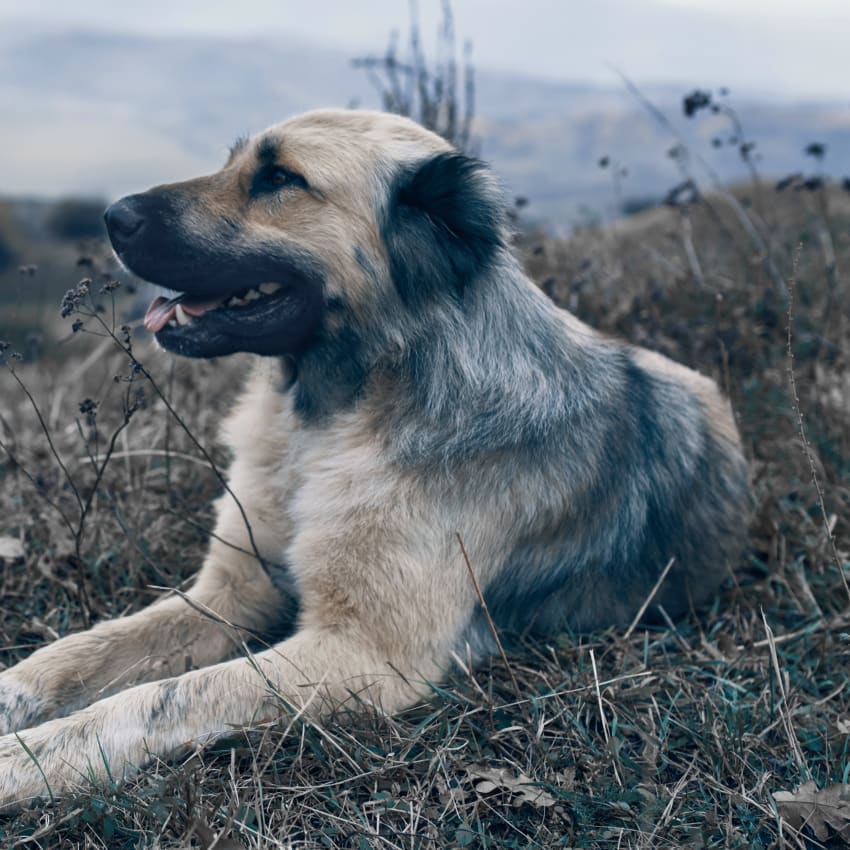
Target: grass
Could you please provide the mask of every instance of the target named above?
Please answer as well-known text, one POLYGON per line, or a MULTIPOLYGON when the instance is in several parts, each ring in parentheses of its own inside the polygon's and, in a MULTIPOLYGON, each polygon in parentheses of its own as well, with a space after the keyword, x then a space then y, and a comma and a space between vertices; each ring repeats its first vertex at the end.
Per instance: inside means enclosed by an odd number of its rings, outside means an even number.
MULTIPOLYGON (((135 781, 0 819, 0 845, 40 848, 580 848, 797 848, 844 846, 835 828, 806 827, 772 797, 812 779, 820 789, 850 782, 850 601, 845 583, 850 537, 850 194, 827 188, 779 193, 764 185, 735 193, 763 245, 756 245, 728 197, 710 196, 678 209, 650 211, 607 229, 589 229, 564 242, 527 232, 517 242, 530 273, 551 296, 600 329, 663 352, 714 376, 732 397, 752 467, 754 506, 749 551, 710 610, 664 626, 578 636, 565 634, 434 685, 433 698, 395 717, 343 716, 320 725, 288 721, 245 732, 171 762, 156 762, 135 781), (794 295, 790 337, 797 401, 789 390, 788 290, 794 295)), ((47 359, 10 364, 34 399, 80 497, 76 496, 45 438, 32 403, 6 370, 0 376, 0 536, 19 538, 26 554, 0 570, 0 660, 9 665, 44 643, 97 620, 138 610, 166 586, 187 587, 203 556, 218 480, 147 381, 110 340, 93 335, 98 319, 93 318, 47 359), (117 430, 110 462, 102 463, 117 430), (81 508, 95 491, 81 524, 81 508)), ((198 364, 151 352, 139 338, 133 350, 218 464, 227 462, 215 445, 215 425, 246 365, 242 358, 198 364)), ((122 307, 120 290, 100 296, 109 326, 113 298, 122 307)))

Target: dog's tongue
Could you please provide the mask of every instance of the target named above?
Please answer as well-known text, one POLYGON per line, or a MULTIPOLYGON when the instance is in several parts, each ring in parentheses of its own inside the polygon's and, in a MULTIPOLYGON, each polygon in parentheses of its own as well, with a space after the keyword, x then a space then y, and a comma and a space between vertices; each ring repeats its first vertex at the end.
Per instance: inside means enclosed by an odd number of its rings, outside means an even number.
POLYGON ((223 297, 208 301, 199 301, 187 302, 184 295, 180 295, 174 298, 169 299, 159 296, 153 301, 147 311, 143 322, 145 329, 152 333, 158 333, 174 317, 177 305, 182 304, 184 312, 189 315, 197 317, 220 305, 224 301, 223 297))
POLYGON ((147 311, 143 322, 145 329, 152 333, 156 333, 166 326, 175 313, 177 304, 181 301, 182 295, 172 299, 167 299, 159 295, 151 304, 147 311))

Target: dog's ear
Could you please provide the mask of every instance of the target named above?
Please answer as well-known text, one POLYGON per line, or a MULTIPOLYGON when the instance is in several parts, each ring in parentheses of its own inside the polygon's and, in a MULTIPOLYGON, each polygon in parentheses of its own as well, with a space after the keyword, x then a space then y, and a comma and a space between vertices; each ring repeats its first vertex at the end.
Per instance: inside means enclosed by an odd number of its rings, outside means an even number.
POLYGON ((392 278, 406 304, 412 307, 443 292, 460 299, 467 286, 487 268, 504 242, 505 214, 501 194, 488 168, 480 161, 456 152, 439 153, 398 176, 392 191, 384 231, 392 278))

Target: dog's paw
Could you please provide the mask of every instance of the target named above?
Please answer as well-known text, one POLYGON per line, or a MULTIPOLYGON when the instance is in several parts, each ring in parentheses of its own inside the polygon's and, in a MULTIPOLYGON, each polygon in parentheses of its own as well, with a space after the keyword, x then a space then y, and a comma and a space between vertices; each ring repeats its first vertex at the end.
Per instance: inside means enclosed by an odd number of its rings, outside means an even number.
POLYGON ((36 798, 49 797, 51 793, 39 768, 36 752, 41 748, 27 731, 23 736, 13 734, 0 737, 0 813, 4 814, 13 813, 25 804, 36 798), (21 742, 26 737, 26 746, 21 742))
POLYGON ((0 674, 0 735, 4 735, 30 727, 44 718, 48 711, 49 707, 46 700, 38 695, 26 682, 16 675, 13 669, 0 674))
POLYGON ((126 714, 119 706, 114 713, 110 711, 111 702, 105 701, 65 717, 52 719, 34 727, 0 737, 0 812, 14 811, 35 799, 53 799, 98 783, 119 781, 135 772, 134 765, 144 759, 146 752, 145 742, 141 735, 126 734, 126 714))
POLYGON ((53 799, 59 795, 74 791, 84 785, 90 772, 92 777, 98 778, 105 773, 96 760, 95 754, 99 746, 98 735, 94 735, 94 742, 87 737, 85 717, 71 717, 52 720, 34 727, 0 737, 0 813, 13 812, 36 799, 53 799))

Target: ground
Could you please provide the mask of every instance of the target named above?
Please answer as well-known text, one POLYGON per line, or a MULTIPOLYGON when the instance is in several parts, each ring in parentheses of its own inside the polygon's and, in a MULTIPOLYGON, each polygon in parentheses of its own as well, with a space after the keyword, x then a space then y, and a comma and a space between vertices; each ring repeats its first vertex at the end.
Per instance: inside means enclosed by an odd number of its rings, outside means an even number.
MULTIPOLYGON (((499 848, 838 847, 850 832, 850 806, 841 798, 850 773, 850 595, 847 580, 850 540, 850 194, 837 188, 784 189, 758 183, 641 214, 607 229, 589 228, 562 242, 526 231, 516 240, 530 273, 550 296, 602 330, 665 353, 716 378, 732 399, 752 468, 753 515, 749 547, 711 608, 665 626, 560 638, 548 644, 530 644, 508 657, 434 685, 433 698, 395 717, 340 717, 321 726, 283 720, 171 762, 157 762, 131 784, 42 805, 0 821, 0 845, 42 848, 499 848)), ((40 645, 95 621, 139 609, 166 587, 185 587, 200 564, 219 482, 208 461, 227 462, 215 443, 215 424, 246 365, 239 357, 215 364, 175 361, 134 336, 132 360, 121 348, 120 313, 133 303, 124 286, 105 293, 96 250, 90 263, 66 270, 68 287, 90 276, 89 295, 79 290, 50 331, 63 341, 41 347, 0 370, 0 568, 0 663, 12 664, 40 645), (91 316, 91 297, 106 308, 91 316)))

